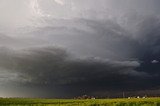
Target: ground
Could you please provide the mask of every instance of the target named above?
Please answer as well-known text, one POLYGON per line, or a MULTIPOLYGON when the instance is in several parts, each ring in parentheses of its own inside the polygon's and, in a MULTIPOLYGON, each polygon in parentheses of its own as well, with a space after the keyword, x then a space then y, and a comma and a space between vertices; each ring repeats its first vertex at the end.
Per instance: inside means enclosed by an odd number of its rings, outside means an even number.
POLYGON ((21 98, 1 98, 0 101, 0 106, 160 106, 160 98, 135 98, 115 99, 87 99, 83 100, 77 99, 37 99, 21 98))

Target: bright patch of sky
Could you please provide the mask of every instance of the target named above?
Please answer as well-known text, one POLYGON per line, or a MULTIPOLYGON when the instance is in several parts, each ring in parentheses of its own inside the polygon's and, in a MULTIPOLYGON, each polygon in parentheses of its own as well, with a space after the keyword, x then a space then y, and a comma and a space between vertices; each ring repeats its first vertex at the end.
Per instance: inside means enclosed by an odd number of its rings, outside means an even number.
POLYGON ((54 0, 55 2, 61 5, 64 5, 64 2, 61 0, 54 0))

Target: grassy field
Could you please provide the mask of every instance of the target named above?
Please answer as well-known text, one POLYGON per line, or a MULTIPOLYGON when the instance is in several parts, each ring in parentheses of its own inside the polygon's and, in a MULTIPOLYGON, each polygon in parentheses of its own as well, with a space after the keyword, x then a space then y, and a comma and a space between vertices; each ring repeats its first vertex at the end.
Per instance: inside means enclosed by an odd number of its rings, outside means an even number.
POLYGON ((65 99, 32 99, 16 98, 11 98, 5 99, 7 98, 1 98, 0 101, 0 106, 160 106, 160 98, 147 98, 141 99, 143 98, 138 99, 132 98, 134 99, 97 99, 91 100, 93 99, 83 100, 77 100, 67 99, 69 100, 65 99))

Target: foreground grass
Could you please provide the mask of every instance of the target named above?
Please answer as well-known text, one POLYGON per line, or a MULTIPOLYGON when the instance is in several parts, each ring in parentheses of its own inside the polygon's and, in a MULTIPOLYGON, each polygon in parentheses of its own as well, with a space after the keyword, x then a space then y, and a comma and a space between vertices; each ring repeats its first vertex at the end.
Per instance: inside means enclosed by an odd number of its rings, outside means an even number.
POLYGON ((1 98, 0 101, 0 106, 160 106, 160 98, 152 98, 136 99, 137 98, 130 99, 100 99, 90 100, 92 99, 84 100, 77 100, 67 99, 69 100, 65 99, 30 99, 24 98, 26 99, 22 98, 1 98))

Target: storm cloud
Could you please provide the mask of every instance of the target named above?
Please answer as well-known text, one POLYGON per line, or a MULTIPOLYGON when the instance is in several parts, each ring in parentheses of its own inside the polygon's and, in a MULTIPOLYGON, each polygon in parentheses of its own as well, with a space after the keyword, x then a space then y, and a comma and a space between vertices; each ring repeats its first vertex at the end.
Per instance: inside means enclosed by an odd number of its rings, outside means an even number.
POLYGON ((1 0, 0 3, 1 8, 0 29, 0 81, 2 96, 6 97, 62 97, 60 98, 74 97, 85 94, 100 96, 121 96, 121 92, 127 92, 131 95, 136 94, 146 95, 142 91, 146 90, 149 95, 155 94, 155 92, 159 93, 160 68, 159 63, 160 59, 159 54, 160 56, 160 24, 159 9, 158 5, 160 2, 157 0, 150 1, 150 0, 133 1, 129 0, 121 0, 117 1, 113 0, 102 0, 98 1, 94 0, 78 0, 74 1, 60 0, 30 0, 26 1, 22 0, 14 2, 1 0), (20 9, 17 9, 17 5, 21 4, 20 9), (147 5, 147 8, 143 5, 147 5), (9 14, 10 12, 15 14, 9 14))
MULTIPOLYGON (((5 48, 1 48, 0 57, 1 61, 0 65, 2 69, 1 70, 2 74, 5 73, 4 76, 6 77, 1 77, 1 83, 3 84, 5 80, 6 85, 10 83, 15 84, 22 85, 27 87, 32 86, 57 87, 61 86, 70 87, 70 86, 75 87, 79 86, 84 87, 83 89, 85 92, 80 91, 83 95, 87 90, 89 94, 93 89, 89 88, 91 87, 98 88, 98 86, 102 86, 109 90, 113 89, 112 86, 121 85, 119 86, 124 86, 123 83, 127 84, 127 86, 131 84, 132 78, 135 79, 135 78, 142 79, 146 78, 151 77, 150 75, 145 72, 139 72, 134 69, 138 68, 141 64, 137 61, 115 61, 106 59, 94 58, 79 59, 71 57, 64 49, 55 47, 43 47, 41 48, 34 48, 26 50, 20 51, 16 51, 9 49, 5 48)), ((79 92, 77 91, 75 90, 75 92, 79 92)))

